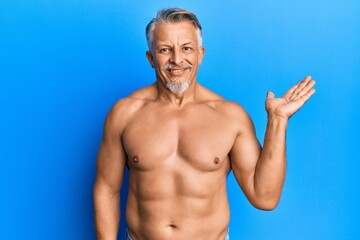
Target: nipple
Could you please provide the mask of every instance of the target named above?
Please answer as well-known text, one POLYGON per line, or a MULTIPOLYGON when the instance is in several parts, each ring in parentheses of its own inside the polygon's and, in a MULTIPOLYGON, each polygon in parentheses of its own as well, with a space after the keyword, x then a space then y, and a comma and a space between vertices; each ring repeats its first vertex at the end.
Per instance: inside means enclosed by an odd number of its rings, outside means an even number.
POLYGON ((138 156, 134 156, 133 158, 133 162, 136 163, 140 162, 139 161, 139 160, 138 156))
POLYGON ((221 163, 220 162, 219 158, 217 157, 214 158, 214 163, 217 164, 221 163))

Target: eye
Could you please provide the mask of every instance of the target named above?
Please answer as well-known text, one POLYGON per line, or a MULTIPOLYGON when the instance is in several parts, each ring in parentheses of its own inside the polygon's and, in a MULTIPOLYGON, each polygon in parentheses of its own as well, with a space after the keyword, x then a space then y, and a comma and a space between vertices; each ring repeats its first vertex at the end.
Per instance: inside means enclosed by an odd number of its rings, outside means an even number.
POLYGON ((192 49, 193 48, 186 46, 188 47, 183 47, 183 51, 186 52, 190 52, 192 49))
POLYGON ((170 52, 170 48, 162 48, 158 51, 161 53, 166 53, 170 52))

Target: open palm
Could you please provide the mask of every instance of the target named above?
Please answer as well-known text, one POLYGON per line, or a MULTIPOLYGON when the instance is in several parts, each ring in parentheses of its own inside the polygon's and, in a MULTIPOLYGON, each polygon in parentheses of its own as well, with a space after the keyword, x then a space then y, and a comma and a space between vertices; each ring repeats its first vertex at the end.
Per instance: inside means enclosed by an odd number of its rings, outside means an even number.
POLYGON ((315 85, 315 81, 311 79, 311 76, 307 76, 303 81, 301 81, 295 85, 289 90, 280 98, 275 98, 274 93, 268 91, 266 102, 266 111, 270 114, 274 114, 283 118, 288 119, 303 106, 306 101, 315 93, 315 89, 312 87, 315 85))

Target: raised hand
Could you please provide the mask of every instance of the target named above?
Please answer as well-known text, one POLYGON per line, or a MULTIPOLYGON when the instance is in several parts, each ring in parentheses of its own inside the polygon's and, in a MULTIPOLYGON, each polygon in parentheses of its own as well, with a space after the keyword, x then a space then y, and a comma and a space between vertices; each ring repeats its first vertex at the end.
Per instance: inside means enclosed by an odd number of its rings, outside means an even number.
POLYGON ((315 89, 312 87, 315 85, 315 81, 311 79, 311 76, 306 76, 304 80, 299 82, 295 85, 289 90, 280 98, 275 98, 275 94, 272 92, 267 92, 266 106, 266 110, 270 116, 273 114, 283 118, 288 119, 303 106, 306 101, 315 93, 315 89))

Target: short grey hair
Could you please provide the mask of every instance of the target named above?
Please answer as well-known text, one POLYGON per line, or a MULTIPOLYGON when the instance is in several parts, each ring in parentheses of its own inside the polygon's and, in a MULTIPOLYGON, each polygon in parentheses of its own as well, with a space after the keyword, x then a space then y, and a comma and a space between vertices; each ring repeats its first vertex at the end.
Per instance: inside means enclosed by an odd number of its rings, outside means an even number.
POLYGON ((146 35, 147 43, 150 51, 152 49, 153 37, 153 33, 156 26, 156 23, 176 23, 180 22, 185 21, 191 22, 197 31, 199 46, 202 46, 202 28, 198 19, 195 14, 186 10, 178 8, 165 8, 167 9, 162 9, 158 11, 156 17, 151 20, 148 24, 146 28, 146 35))

